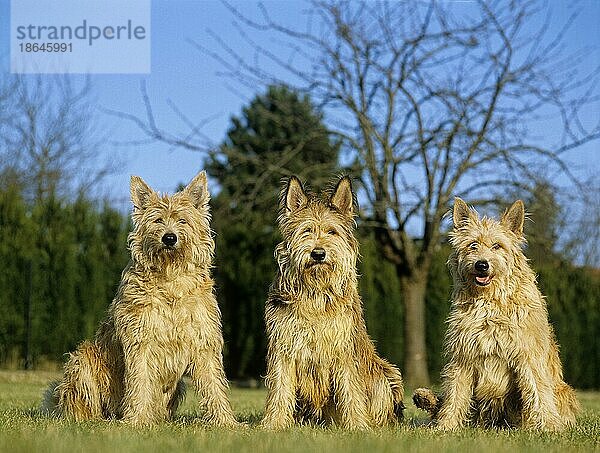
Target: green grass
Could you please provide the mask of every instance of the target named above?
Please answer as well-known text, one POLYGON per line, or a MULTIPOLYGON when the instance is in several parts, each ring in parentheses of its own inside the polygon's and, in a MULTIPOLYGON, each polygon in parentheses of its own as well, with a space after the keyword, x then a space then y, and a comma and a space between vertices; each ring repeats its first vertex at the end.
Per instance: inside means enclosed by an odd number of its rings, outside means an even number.
POLYGON ((291 452, 316 452, 327 451, 380 453, 388 451, 461 452, 493 452, 518 451, 535 452, 600 451, 600 392, 578 392, 583 408, 575 429, 559 434, 552 434, 517 430, 491 431, 468 429, 450 434, 437 433, 425 427, 415 427, 423 423, 424 415, 413 409, 407 398, 406 421, 399 427, 382 429, 367 433, 355 433, 333 428, 299 427, 281 432, 270 432, 259 429, 256 425, 261 416, 265 397, 265 390, 231 389, 232 405, 239 418, 249 423, 248 429, 232 430, 208 428, 194 421, 198 415, 198 406, 191 391, 178 413, 179 417, 176 421, 145 429, 135 429, 118 422, 86 422, 78 423, 41 417, 36 411, 46 384, 57 374, 38 372, 18 372, 0 371, 0 451, 23 452, 44 452, 65 451, 74 452, 117 451, 121 452, 186 451, 250 452, 259 453, 266 451, 291 452))

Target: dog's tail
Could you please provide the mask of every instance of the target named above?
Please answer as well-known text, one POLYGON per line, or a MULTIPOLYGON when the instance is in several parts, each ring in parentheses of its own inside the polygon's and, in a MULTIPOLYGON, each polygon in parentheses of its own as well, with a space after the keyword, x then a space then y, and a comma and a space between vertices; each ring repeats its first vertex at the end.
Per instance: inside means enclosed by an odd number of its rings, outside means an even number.
POLYGON ((58 398, 56 392, 56 390, 61 381, 57 380, 52 382, 44 392, 42 402, 40 408, 40 414, 47 416, 54 416, 58 415, 58 398))
POLYGON ((561 381, 555 388, 555 394, 559 413, 566 426, 574 426, 576 423, 576 415, 581 410, 574 389, 564 382, 561 381))
POLYGON ((388 365, 383 367, 383 371, 392 391, 394 414, 399 422, 403 420, 403 413, 405 406, 403 402, 404 390, 402 377, 400 371, 394 366, 388 363, 385 364, 388 365))
POLYGON ((436 417, 442 405, 442 401, 440 397, 436 395, 433 391, 427 388, 419 388, 414 391, 413 396, 413 401, 417 408, 424 410, 428 412, 432 418, 436 417))
POLYGON ((63 378, 52 394, 57 403, 55 413, 75 419, 76 421, 102 418, 103 412, 103 396, 108 395, 110 384, 110 373, 99 349, 93 342, 85 341, 79 345, 75 352, 69 354, 69 359, 64 367, 63 378))

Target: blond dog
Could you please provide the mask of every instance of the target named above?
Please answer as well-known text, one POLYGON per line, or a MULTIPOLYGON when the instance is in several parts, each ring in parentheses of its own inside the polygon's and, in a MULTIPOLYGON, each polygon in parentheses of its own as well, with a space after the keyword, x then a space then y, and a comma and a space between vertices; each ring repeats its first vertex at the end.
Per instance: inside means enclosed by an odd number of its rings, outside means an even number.
POLYGON ((402 417, 403 379, 398 369, 377 355, 364 323, 361 300, 357 290, 357 272, 358 244, 354 234, 354 198, 349 177, 340 179, 334 189, 320 196, 305 192, 298 178, 291 177, 282 193, 278 222, 283 238, 275 253, 279 269, 267 300, 265 316, 268 336, 268 350, 266 383, 269 389, 263 425, 268 428, 279 429, 292 425, 294 421, 333 422, 349 429, 364 429, 393 422, 402 417))
POLYGON ((220 314, 213 291, 213 281, 210 274, 214 245, 209 223, 209 195, 205 173, 201 172, 180 192, 172 196, 158 195, 139 177, 131 177, 134 228, 128 239, 132 259, 125 269, 115 298, 109 308, 107 317, 101 324, 93 341, 84 341, 70 357, 64 368, 64 378, 50 387, 46 396, 45 407, 47 411, 79 420, 106 418, 119 418, 136 425, 145 425, 171 418, 184 395, 183 375, 188 374, 206 405, 206 417, 209 423, 231 426, 236 424, 227 396, 227 381, 223 370, 220 314))
POLYGON ((449 360, 443 372, 443 393, 439 398, 427 389, 418 389, 413 397, 415 404, 431 413, 440 429, 449 430, 460 428, 469 421, 484 426, 521 426, 544 430, 559 430, 574 424, 579 406, 573 389, 563 381, 563 374, 554 333, 549 323, 546 303, 536 284, 536 277, 522 251, 523 242, 524 206, 520 200, 504 213, 500 221, 485 217, 481 218, 460 199, 456 198, 453 211, 454 227, 449 236, 453 251, 448 261, 453 280, 452 305, 446 338, 446 350, 449 360))

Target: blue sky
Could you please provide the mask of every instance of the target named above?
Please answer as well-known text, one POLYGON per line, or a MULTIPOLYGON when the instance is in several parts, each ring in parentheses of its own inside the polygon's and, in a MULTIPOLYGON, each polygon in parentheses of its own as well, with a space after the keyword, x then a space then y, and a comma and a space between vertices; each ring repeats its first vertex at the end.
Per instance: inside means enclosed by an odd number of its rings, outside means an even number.
MULTIPOLYGON (((187 116, 196 121, 210 117, 214 117, 202 130, 216 144, 223 140, 231 115, 237 115, 248 100, 231 91, 227 85, 231 83, 218 76, 219 64, 192 47, 186 40, 190 39, 217 50, 217 44, 208 34, 209 29, 225 39, 232 48, 240 49, 242 53, 249 51, 234 31, 231 14, 221 3, 214 1, 153 0, 152 4, 151 49, 151 73, 147 75, 94 75, 91 79, 98 106, 143 116, 144 110, 139 88, 141 81, 145 81, 157 121, 162 128, 172 132, 185 131, 186 127, 169 108, 167 101, 171 100, 187 116)), ((180 149, 169 149, 168 145, 158 143, 139 146, 116 146, 108 142, 101 150, 106 157, 120 159, 119 172, 103 182, 104 193, 123 208, 127 207, 129 176, 134 173, 141 176, 153 187, 162 191, 171 191, 180 182, 188 181, 202 166, 200 154, 180 149)), ((588 65, 600 64, 600 0, 581 0, 575 5, 583 10, 567 36, 567 51, 587 46, 597 46, 589 55, 588 65)), ((104 133, 116 140, 132 140, 144 138, 135 125, 99 114, 99 119, 104 133)), ((600 171, 600 145, 597 143, 571 155, 571 160, 584 177, 600 171)), ((288 23, 303 21, 302 12, 305 3, 293 0, 265 2, 272 16, 288 23)), ((8 44, 9 0, 0 0, 0 64, 3 72, 8 72, 8 44)), ((554 11, 554 27, 571 12, 568 2, 555 0, 550 2, 554 11)), ((258 16, 256 4, 248 1, 235 4, 249 15, 258 16)), ((469 8, 468 2, 456 2, 456 8, 469 8)), ((591 116, 600 117, 600 110, 589 111, 591 116)))

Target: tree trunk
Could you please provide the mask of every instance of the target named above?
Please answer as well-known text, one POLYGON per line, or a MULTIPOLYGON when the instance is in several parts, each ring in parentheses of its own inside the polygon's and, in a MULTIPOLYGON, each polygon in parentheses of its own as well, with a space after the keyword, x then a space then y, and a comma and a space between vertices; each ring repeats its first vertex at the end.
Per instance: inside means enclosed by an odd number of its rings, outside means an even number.
POLYGON ((402 370, 406 387, 410 389, 429 385, 430 381, 427 363, 425 297, 427 282, 428 269, 422 269, 410 276, 400 275, 400 282, 405 310, 404 341, 404 369, 402 370))

